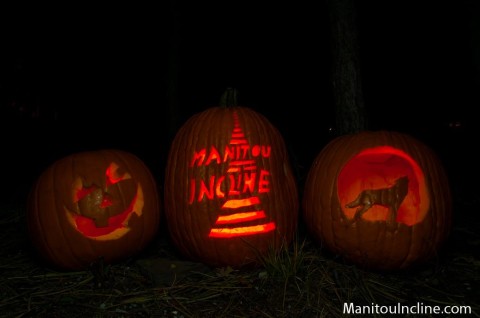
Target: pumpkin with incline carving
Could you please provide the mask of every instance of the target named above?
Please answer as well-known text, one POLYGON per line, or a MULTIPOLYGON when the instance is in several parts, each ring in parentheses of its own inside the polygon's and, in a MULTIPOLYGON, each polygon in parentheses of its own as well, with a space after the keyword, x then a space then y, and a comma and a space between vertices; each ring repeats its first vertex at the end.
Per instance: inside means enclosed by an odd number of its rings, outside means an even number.
POLYGON ((208 265, 219 267, 225 266, 240 267, 257 265, 261 256, 271 251, 276 251, 282 246, 290 242, 296 229, 299 205, 295 178, 291 169, 285 143, 279 131, 262 115, 247 107, 233 106, 229 107, 213 107, 193 116, 181 127, 172 143, 167 163, 164 191, 166 221, 172 240, 181 252, 190 259, 200 261, 208 265))

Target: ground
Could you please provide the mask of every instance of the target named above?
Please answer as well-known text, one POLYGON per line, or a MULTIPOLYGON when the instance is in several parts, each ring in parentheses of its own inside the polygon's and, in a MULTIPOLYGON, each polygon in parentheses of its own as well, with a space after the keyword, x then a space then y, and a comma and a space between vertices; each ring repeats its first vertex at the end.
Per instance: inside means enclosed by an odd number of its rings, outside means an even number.
MULTIPOLYGON (((17 206, 4 206, 0 214, 1 246, 0 264, 3 274, 0 278, 0 312, 2 317, 248 317, 342 317, 345 304, 368 306, 372 312, 376 310, 374 306, 438 306, 442 309, 453 308, 459 310, 472 310, 468 316, 480 317, 480 240, 478 219, 471 211, 479 201, 456 200, 454 208, 457 216, 454 220, 452 232, 438 257, 417 268, 393 273, 385 273, 363 270, 322 249, 307 236, 298 235, 291 246, 275 256, 268 256, 261 267, 248 269, 210 268, 202 264, 188 261, 179 256, 165 237, 159 237, 141 254, 119 263, 108 265, 97 262, 85 271, 66 272, 53 270, 39 262, 24 232, 24 208, 17 206)), ((421 317, 445 317, 450 315, 425 314, 421 317)))

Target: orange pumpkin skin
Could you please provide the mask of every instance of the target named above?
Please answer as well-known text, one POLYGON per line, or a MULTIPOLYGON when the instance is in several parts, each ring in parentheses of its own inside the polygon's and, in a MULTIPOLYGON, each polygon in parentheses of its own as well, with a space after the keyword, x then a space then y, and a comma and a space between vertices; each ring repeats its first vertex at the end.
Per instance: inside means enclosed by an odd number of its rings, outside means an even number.
POLYGON ((172 143, 166 167, 164 193, 166 222, 173 242, 181 253, 189 259, 200 261, 212 267, 232 266, 237 268, 258 265, 259 257, 271 250, 276 251, 281 246, 290 242, 296 229, 299 211, 299 206, 296 180, 292 172, 284 140, 278 130, 262 115, 246 107, 213 107, 191 117, 179 130, 172 143))
POLYGON ((411 136, 399 132, 383 131, 366 131, 338 137, 324 147, 313 162, 306 180, 302 205, 303 217, 308 231, 316 241, 343 258, 364 268, 375 270, 400 270, 421 264, 435 256, 450 232, 452 213, 451 194, 447 175, 440 160, 431 148, 411 136), (402 179, 408 179, 408 186, 399 187, 397 182, 402 179))
POLYGON ((41 257, 51 265, 60 269, 73 270, 85 269, 93 262, 102 258, 106 264, 127 258, 141 251, 152 239, 156 234, 160 219, 160 201, 155 180, 146 165, 135 155, 121 150, 105 149, 72 154, 55 162, 40 175, 29 195, 27 224, 31 240, 41 257))

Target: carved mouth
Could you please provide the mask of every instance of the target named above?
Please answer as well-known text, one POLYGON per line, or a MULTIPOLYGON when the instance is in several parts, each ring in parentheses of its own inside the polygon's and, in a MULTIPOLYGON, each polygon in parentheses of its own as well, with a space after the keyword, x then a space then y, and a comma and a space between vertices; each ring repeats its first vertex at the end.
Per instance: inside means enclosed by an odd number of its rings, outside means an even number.
POLYGON ((141 216, 144 204, 143 192, 139 183, 138 185, 136 194, 127 208, 121 213, 108 218, 108 226, 102 227, 97 227, 95 224, 93 219, 83 216, 71 211, 64 206, 69 223, 79 232, 86 237, 97 240, 113 240, 121 237, 130 231, 128 223, 132 215, 135 214, 141 216))

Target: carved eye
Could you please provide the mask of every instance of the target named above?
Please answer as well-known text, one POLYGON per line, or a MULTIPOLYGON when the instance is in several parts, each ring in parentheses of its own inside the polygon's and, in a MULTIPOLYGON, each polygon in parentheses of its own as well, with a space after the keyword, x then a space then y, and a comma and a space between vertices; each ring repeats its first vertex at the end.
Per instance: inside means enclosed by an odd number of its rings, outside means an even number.
POLYGON ((117 183, 123 180, 131 179, 131 175, 125 171, 122 175, 121 173, 119 165, 113 162, 109 166, 106 171, 106 186, 109 187, 109 186, 117 183))
POLYGON ((98 188, 95 186, 85 187, 81 184, 81 180, 79 178, 80 184, 80 188, 74 190, 74 198, 73 200, 75 203, 81 200, 85 197, 93 192, 93 191, 98 188))

